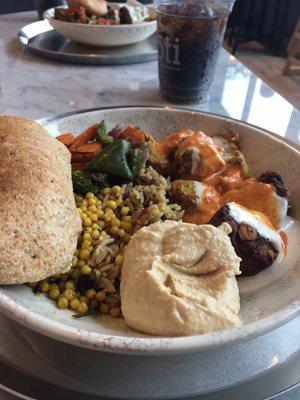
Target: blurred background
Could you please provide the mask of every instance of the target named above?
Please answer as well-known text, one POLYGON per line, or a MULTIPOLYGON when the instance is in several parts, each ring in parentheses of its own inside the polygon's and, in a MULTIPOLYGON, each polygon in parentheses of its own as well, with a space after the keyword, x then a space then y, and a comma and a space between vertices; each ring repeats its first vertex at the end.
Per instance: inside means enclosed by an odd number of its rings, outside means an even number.
MULTIPOLYGON (((223 46, 241 62, 278 92, 297 108, 300 109, 300 92, 299 88, 300 82, 300 0, 236 0, 234 7, 229 19, 223 46)), ((10 0, 8 1, 0 1, 0 14, 11 13, 39 9, 40 16, 44 10, 63 3, 65 0, 10 0)), ((151 3, 151 0, 140 0, 144 4, 151 3)), ((124 0, 118 2, 126 2, 124 0)))
MULTIPOLYGON (((233 55, 239 49, 242 44, 251 41, 256 41, 262 45, 269 52, 275 55, 285 55, 287 47, 300 16, 300 0, 236 0, 232 13, 229 19, 227 31, 228 43, 232 50, 233 55)), ((33 10, 39 5, 46 9, 64 2, 63 0, 10 0, 0 2, 0 14, 33 10)), ((144 4, 152 2, 147 0, 139 0, 144 4)), ((126 0, 121 0, 118 2, 123 2, 126 0)))

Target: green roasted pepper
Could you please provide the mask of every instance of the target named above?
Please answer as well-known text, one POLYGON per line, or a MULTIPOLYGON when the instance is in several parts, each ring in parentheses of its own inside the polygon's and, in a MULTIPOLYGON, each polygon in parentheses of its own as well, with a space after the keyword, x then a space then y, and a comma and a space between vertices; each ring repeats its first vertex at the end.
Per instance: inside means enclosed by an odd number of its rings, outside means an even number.
POLYGON ((101 152, 85 165, 85 170, 91 172, 100 172, 114 175, 130 180, 134 178, 127 160, 131 146, 130 143, 125 140, 121 139, 113 140, 113 143, 108 144, 101 152))
POLYGON ((104 120, 102 120, 101 123, 98 124, 96 132, 96 140, 101 142, 104 143, 108 144, 113 142, 113 137, 109 136, 107 133, 107 128, 104 120))
POLYGON ((139 175, 143 165, 143 155, 142 151, 138 148, 134 148, 136 149, 130 149, 129 152, 129 157, 131 169, 133 176, 134 179, 136 179, 139 175))

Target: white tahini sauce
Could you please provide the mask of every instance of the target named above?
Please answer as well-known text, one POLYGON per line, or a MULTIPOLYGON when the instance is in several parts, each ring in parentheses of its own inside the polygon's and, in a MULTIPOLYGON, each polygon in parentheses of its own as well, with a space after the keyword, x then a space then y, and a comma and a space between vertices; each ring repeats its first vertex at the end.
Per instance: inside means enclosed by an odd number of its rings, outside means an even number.
POLYGON ((287 216, 288 206, 288 200, 285 198, 277 195, 275 191, 272 194, 276 199, 278 205, 277 210, 278 208, 278 212, 280 224, 281 228, 282 226, 282 225, 286 216, 287 216))
POLYGON ((133 23, 135 23, 143 21, 147 18, 149 17, 149 12, 147 7, 137 1, 131 0, 130 0, 125 3, 116 3, 110 4, 111 8, 115 11, 115 16, 118 20, 119 14, 119 12, 120 8, 125 7, 127 8, 132 19, 133 23))
POLYGON ((191 156, 192 164, 191 173, 194 175, 196 172, 196 170, 200 162, 199 150, 195 147, 191 147, 187 149, 190 150, 191 150, 191 156))
POLYGON ((196 202, 197 205, 202 204, 202 196, 204 192, 207 188, 208 186, 202 183, 197 181, 193 181, 195 194, 196 202))
POLYGON ((226 204, 229 208, 229 215, 239 224, 246 224, 257 230, 258 233, 263 237, 269 240, 273 245, 278 252, 276 259, 276 261, 280 261, 283 257, 283 245, 280 233, 268 226, 258 215, 246 210, 238 205, 236 202, 231 202, 226 204))

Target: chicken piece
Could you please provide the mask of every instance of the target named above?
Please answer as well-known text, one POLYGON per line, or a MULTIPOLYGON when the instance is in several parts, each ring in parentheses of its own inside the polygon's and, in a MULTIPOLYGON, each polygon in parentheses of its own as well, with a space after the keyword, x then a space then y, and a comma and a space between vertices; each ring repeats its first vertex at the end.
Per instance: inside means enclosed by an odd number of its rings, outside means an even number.
POLYGON ((185 209, 192 206, 196 206, 200 200, 196 189, 198 185, 203 186, 200 182, 193 181, 189 180, 177 180, 171 183, 169 193, 170 197, 176 202, 182 205, 185 209))
POLYGON ((104 0, 67 0, 67 3, 68 7, 72 9, 80 7, 84 7, 91 15, 95 15, 100 17, 106 15, 108 12, 107 2, 104 0))
POLYGON ((193 130, 187 129, 182 130, 169 134, 165 137, 161 143, 158 143, 150 134, 146 134, 146 140, 148 144, 149 150, 149 163, 158 171, 163 174, 171 175, 171 164, 172 163, 174 154, 178 148, 179 144, 184 140, 194 134, 193 130))
POLYGON ((177 150, 180 143, 189 137, 194 135, 194 131, 193 131, 189 129, 183 129, 177 132, 168 134, 161 143, 164 147, 169 156, 175 153, 176 149, 177 150))
POLYGON ((198 224, 203 224, 208 222, 221 206, 221 199, 219 193, 212 187, 197 181, 185 180, 177 180, 172 182, 169 194, 172 200, 178 203, 186 210, 182 220, 186 222, 198 224))
POLYGON ((165 151, 165 150, 164 146, 160 143, 158 143, 152 135, 148 132, 143 132, 145 137, 145 140, 147 144, 148 148, 148 163, 156 170, 160 173, 163 174, 169 175, 170 173, 171 168, 170 166, 170 162, 165 151))
POLYGON ((239 150, 240 148, 240 143, 239 136, 238 132, 230 130, 227 131, 223 133, 220 133, 216 136, 221 137, 227 141, 236 145, 239 150))
POLYGON ((213 136, 212 139, 214 143, 218 148, 218 149, 226 163, 235 164, 240 164, 243 175, 245 178, 248 174, 248 166, 246 162, 245 158, 241 151, 239 150, 237 145, 232 141, 228 140, 221 136, 213 136))
POLYGON ((225 170, 226 164, 221 154, 211 138, 200 131, 195 131, 193 134, 182 141, 178 144, 178 148, 174 155, 174 174, 183 178, 188 179, 202 180, 214 174, 225 170))
POLYGON ((161 174, 168 175, 170 175, 171 171, 171 166, 170 161, 167 157, 163 148, 160 143, 152 142, 148 142, 149 157, 148 161, 151 166, 161 174))

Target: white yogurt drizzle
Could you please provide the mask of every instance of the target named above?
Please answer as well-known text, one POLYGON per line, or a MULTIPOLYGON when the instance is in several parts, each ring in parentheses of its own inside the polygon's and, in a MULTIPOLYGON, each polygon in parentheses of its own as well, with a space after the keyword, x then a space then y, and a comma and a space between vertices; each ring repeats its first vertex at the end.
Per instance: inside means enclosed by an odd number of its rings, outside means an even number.
POLYGON ((278 207, 278 212, 280 224, 280 227, 282 227, 283 222, 287 215, 288 207, 288 202, 286 198, 282 197, 277 195, 275 191, 273 193, 277 201, 278 207))
POLYGON ((207 188, 208 186, 197 181, 193 181, 195 194, 196 202, 197 205, 202 204, 202 196, 204 192, 207 188))
POLYGON ((192 164, 191 173, 194 175, 198 166, 200 162, 199 150, 195 147, 190 147, 189 150, 191 150, 191 154, 192 164))
POLYGON ((279 233, 274 229, 268 226, 259 216, 259 214, 255 214, 251 212, 246 210, 238 205, 236 202, 231 202, 226 204, 229 208, 229 215, 239 224, 246 224, 250 226, 255 229, 262 237, 268 239, 273 245, 278 252, 277 256, 276 261, 280 261, 283 257, 283 245, 281 237, 279 233))
POLYGON ((111 8, 113 9, 115 14, 115 18, 118 19, 119 17, 119 12, 120 8, 124 7, 127 8, 131 17, 133 22, 139 22, 144 20, 149 17, 149 12, 147 8, 142 4, 137 1, 133 0, 129 0, 125 3, 123 3, 117 4, 119 3, 110 4, 111 8))

